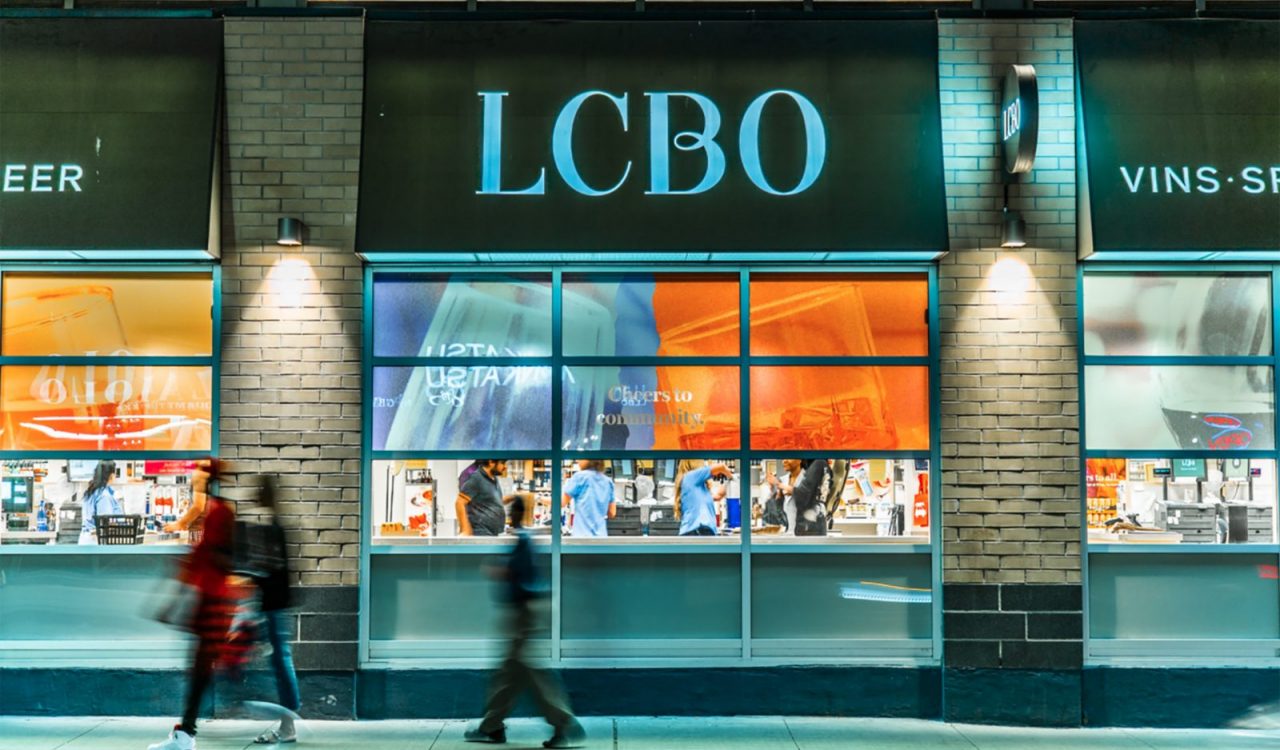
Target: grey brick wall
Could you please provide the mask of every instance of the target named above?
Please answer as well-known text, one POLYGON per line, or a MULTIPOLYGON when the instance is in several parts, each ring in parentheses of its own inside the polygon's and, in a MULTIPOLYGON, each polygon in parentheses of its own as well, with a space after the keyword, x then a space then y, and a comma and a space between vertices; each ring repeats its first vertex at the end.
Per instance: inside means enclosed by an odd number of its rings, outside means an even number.
POLYGON ((1072 39, 1070 21, 940 21, 940 82, 951 251, 940 265, 942 471, 944 582, 1060 584, 1080 582, 1078 427, 1075 268, 1075 172, 1072 39), (1002 166, 997 128, 1000 91, 1006 66, 1016 62, 1036 65, 1040 92, 1040 143, 1034 171, 1010 188, 1010 208, 1021 212, 1029 229, 1027 248, 1001 250, 1002 166))
POLYGON ((940 22, 940 82, 951 252, 940 263, 944 684, 948 720, 1078 725, 1081 717, 1082 613, 1076 328, 1075 166, 1073 46, 1070 20, 944 21, 940 22), (1009 185, 1009 209, 1020 211, 1027 224, 1027 247, 1001 249, 1004 182, 998 126, 1000 92, 1008 64, 1034 64, 1041 98, 1039 147, 1034 171, 1009 185), (1019 695, 1022 700, 988 700, 991 695, 1019 695))
POLYGON ((226 87, 223 206, 223 304, 221 453, 238 471, 275 473, 279 478, 294 567, 303 586, 356 585, 358 574, 359 546, 361 265, 354 252, 362 91, 363 21, 348 19, 254 19, 225 21, 225 67, 226 87), (301 218, 307 226, 306 244, 292 249, 275 245, 276 221, 281 215, 301 218))
MULTIPOLYGON (((359 562, 362 268, 354 252, 363 78, 363 21, 344 18, 314 20, 257 18, 225 20, 225 107, 222 226, 223 314, 220 451, 238 474, 265 472, 277 476, 292 565, 301 588, 295 597, 295 652, 306 715, 346 717, 353 716, 359 562), (275 244, 277 218, 297 217, 306 224, 305 245, 285 248, 275 244)), ((252 680, 238 688, 252 693, 263 688, 252 680)))

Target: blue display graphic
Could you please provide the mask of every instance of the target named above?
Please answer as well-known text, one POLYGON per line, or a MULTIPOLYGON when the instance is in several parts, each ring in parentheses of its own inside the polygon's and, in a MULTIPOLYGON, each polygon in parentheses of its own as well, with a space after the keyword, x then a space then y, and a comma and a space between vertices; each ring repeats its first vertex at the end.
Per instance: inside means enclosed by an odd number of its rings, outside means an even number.
POLYGON ((551 292, 549 279, 508 278, 489 276, 483 279, 441 276, 427 277, 390 277, 379 277, 374 288, 375 356, 477 357, 549 356, 551 352, 551 292))
MULTIPOLYGON (((375 450, 549 450, 551 443, 551 371, 549 367, 435 365, 416 367, 375 367, 373 377, 373 446, 375 450)), ((499 277, 393 276, 378 277, 374 286, 374 355, 386 357, 475 358, 549 356, 551 333, 551 295, 549 279, 499 277)))
POLYGON ((373 369, 373 450, 431 451, 436 450, 549 450, 551 445, 551 369, 547 367, 381 367, 373 369))

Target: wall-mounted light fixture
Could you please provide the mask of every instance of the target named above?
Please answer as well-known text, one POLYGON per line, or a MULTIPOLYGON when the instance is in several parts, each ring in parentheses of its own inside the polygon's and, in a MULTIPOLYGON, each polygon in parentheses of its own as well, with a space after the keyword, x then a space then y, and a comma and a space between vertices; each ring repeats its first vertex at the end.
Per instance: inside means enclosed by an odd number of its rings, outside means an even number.
POLYGON ((1001 213, 1003 214, 1001 248, 1021 248, 1026 246, 1026 224, 1019 212, 1011 210, 1006 205, 1001 213))
POLYGON ((283 246, 299 246, 303 244, 303 235, 305 228, 304 223, 299 219, 291 217, 280 217, 277 223, 277 233, 276 244, 283 246))

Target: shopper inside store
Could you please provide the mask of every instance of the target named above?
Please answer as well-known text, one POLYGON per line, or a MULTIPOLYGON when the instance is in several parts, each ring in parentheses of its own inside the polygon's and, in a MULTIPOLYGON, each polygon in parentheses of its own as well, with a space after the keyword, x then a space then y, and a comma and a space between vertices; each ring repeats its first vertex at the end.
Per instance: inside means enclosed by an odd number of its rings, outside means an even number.
POLYGON ((204 502, 203 494, 194 490, 192 482, 196 462, 183 460, 128 460, 35 459, 4 461, 0 486, 0 508, 3 512, 0 539, 3 544, 74 545, 180 545, 198 541, 200 515, 204 502))

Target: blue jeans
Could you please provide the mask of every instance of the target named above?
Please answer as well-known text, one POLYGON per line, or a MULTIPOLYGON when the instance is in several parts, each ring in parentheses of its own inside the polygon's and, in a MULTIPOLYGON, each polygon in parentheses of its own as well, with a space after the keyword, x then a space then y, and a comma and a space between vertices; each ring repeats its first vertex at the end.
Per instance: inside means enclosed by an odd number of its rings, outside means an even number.
POLYGON ((300 708, 300 702, 298 684, 293 662, 290 643, 290 631, 291 619, 286 610, 263 611, 268 636, 272 649, 271 662, 275 673, 278 691, 279 702, 281 706, 295 712, 300 708))

